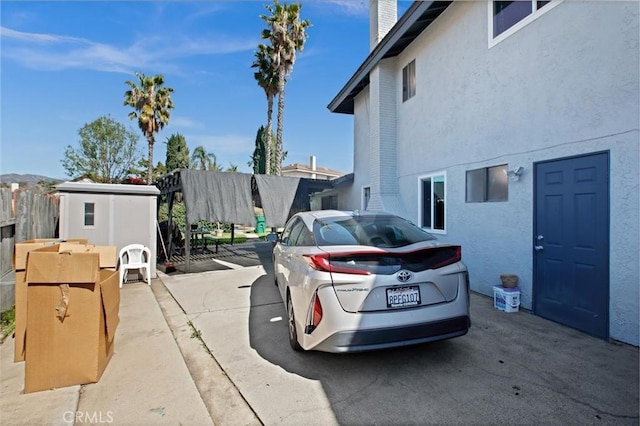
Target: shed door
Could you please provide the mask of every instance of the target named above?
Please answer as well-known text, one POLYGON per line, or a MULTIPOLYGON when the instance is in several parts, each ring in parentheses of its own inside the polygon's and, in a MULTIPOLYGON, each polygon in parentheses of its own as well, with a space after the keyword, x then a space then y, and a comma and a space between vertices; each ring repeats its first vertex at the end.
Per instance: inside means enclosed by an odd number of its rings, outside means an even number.
POLYGON ((608 338, 609 292, 609 159, 608 152, 578 157, 544 162, 535 164, 534 263, 533 301, 535 314, 602 338, 608 338))

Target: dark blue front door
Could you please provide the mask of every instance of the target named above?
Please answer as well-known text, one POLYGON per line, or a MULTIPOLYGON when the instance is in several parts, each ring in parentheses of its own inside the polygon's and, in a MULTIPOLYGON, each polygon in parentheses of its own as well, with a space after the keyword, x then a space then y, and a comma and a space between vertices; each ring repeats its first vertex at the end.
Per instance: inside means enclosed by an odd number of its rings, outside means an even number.
POLYGON ((602 338, 608 338, 609 322, 609 153, 600 153, 590 155, 535 163, 534 270, 533 297, 534 313, 541 316, 602 338))

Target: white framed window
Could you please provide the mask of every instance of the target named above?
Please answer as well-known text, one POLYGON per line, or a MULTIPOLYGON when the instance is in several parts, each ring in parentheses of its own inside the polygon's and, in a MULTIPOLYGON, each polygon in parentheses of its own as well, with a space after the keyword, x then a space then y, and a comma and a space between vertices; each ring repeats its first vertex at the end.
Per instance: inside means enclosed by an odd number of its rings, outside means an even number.
POLYGON ((84 226, 87 227, 91 227, 95 226, 95 203, 84 202, 84 212, 83 216, 84 220, 84 226))
POLYGON ((371 195, 371 190, 369 186, 364 186, 366 187, 362 187, 361 208, 361 210, 367 210, 371 195))
POLYGON ((503 40, 543 15, 563 1, 564 0, 527 0, 505 1, 492 1, 488 1, 489 31, 489 48, 503 40))
POLYGON ((485 202, 508 201, 508 187, 507 164, 466 171, 466 203, 481 202, 485 202))
POLYGON ((402 75, 402 98, 403 102, 404 102, 416 95, 416 75, 415 60, 412 60, 408 65, 403 68, 402 75))
POLYGON ((440 172, 431 174, 419 176, 418 180, 419 186, 419 223, 422 228, 434 233, 446 233, 446 208, 447 204, 446 187, 446 172, 440 172))

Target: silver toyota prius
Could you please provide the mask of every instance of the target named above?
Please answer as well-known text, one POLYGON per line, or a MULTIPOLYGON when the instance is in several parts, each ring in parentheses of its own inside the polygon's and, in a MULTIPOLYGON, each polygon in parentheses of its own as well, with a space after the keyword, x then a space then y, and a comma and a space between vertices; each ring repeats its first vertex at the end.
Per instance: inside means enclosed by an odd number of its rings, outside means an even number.
POLYGON ((469 281, 467 269, 461 258, 461 246, 438 243, 434 237, 409 221, 392 214, 363 211, 345 212, 332 209, 297 213, 287 223, 282 233, 275 242, 273 253, 275 280, 287 311, 290 344, 294 350, 314 350, 330 352, 348 352, 380 349, 452 338, 466 334, 470 326, 469 305, 469 281))

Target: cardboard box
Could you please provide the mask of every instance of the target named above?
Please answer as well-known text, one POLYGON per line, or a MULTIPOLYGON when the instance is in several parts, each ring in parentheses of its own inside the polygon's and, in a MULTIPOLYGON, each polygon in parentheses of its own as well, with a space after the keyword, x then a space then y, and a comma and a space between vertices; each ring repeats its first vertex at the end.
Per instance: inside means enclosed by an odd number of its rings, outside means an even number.
POLYGON ((26 270, 26 261, 28 252, 42 247, 66 243, 88 244, 88 240, 83 238, 76 238, 67 240, 53 239, 33 239, 14 244, 14 254, 13 258, 14 268, 17 271, 26 270))
POLYGON ((98 253, 100 257, 100 268, 105 269, 116 270, 117 266, 118 258, 118 250, 116 246, 106 246, 90 245, 90 251, 98 253))
MULTIPOLYGON (((27 288, 25 280, 26 261, 28 252, 46 246, 60 244, 62 240, 58 239, 33 239, 14 244, 13 262, 15 271, 15 289, 14 293, 15 303, 15 335, 14 362, 24 361, 24 354, 27 307, 27 288)), ((88 239, 69 239, 63 244, 86 244, 88 239)))
POLYGON ((27 294, 27 314, 25 360, 25 393, 73 385, 97 382, 103 373, 114 351, 114 339, 119 319, 120 289, 118 271, 100 269, 100 254, 95 252, 77 252, 60 250, 61 246, 48 246, 29 252, 26 272, 27 294))
POLYGON ((14 257, 14 266, 16 270, 15 277, 15 337, 14 362, 24 361, 25 336, 25 332, 27 320, 27 285, 25 279, 25 272, 27 261, 27 256, 29 252, 46 247, 48 247, 55 251, 90 252, 97 252, 100 257, 100 268, 116 270, 117 264, 117 246, 98 246, 86 244, 87 239, 70 239, 63 243, 59 240, 49 239, 41 239, 37 240, 31 240, 15 244, 14 257))

